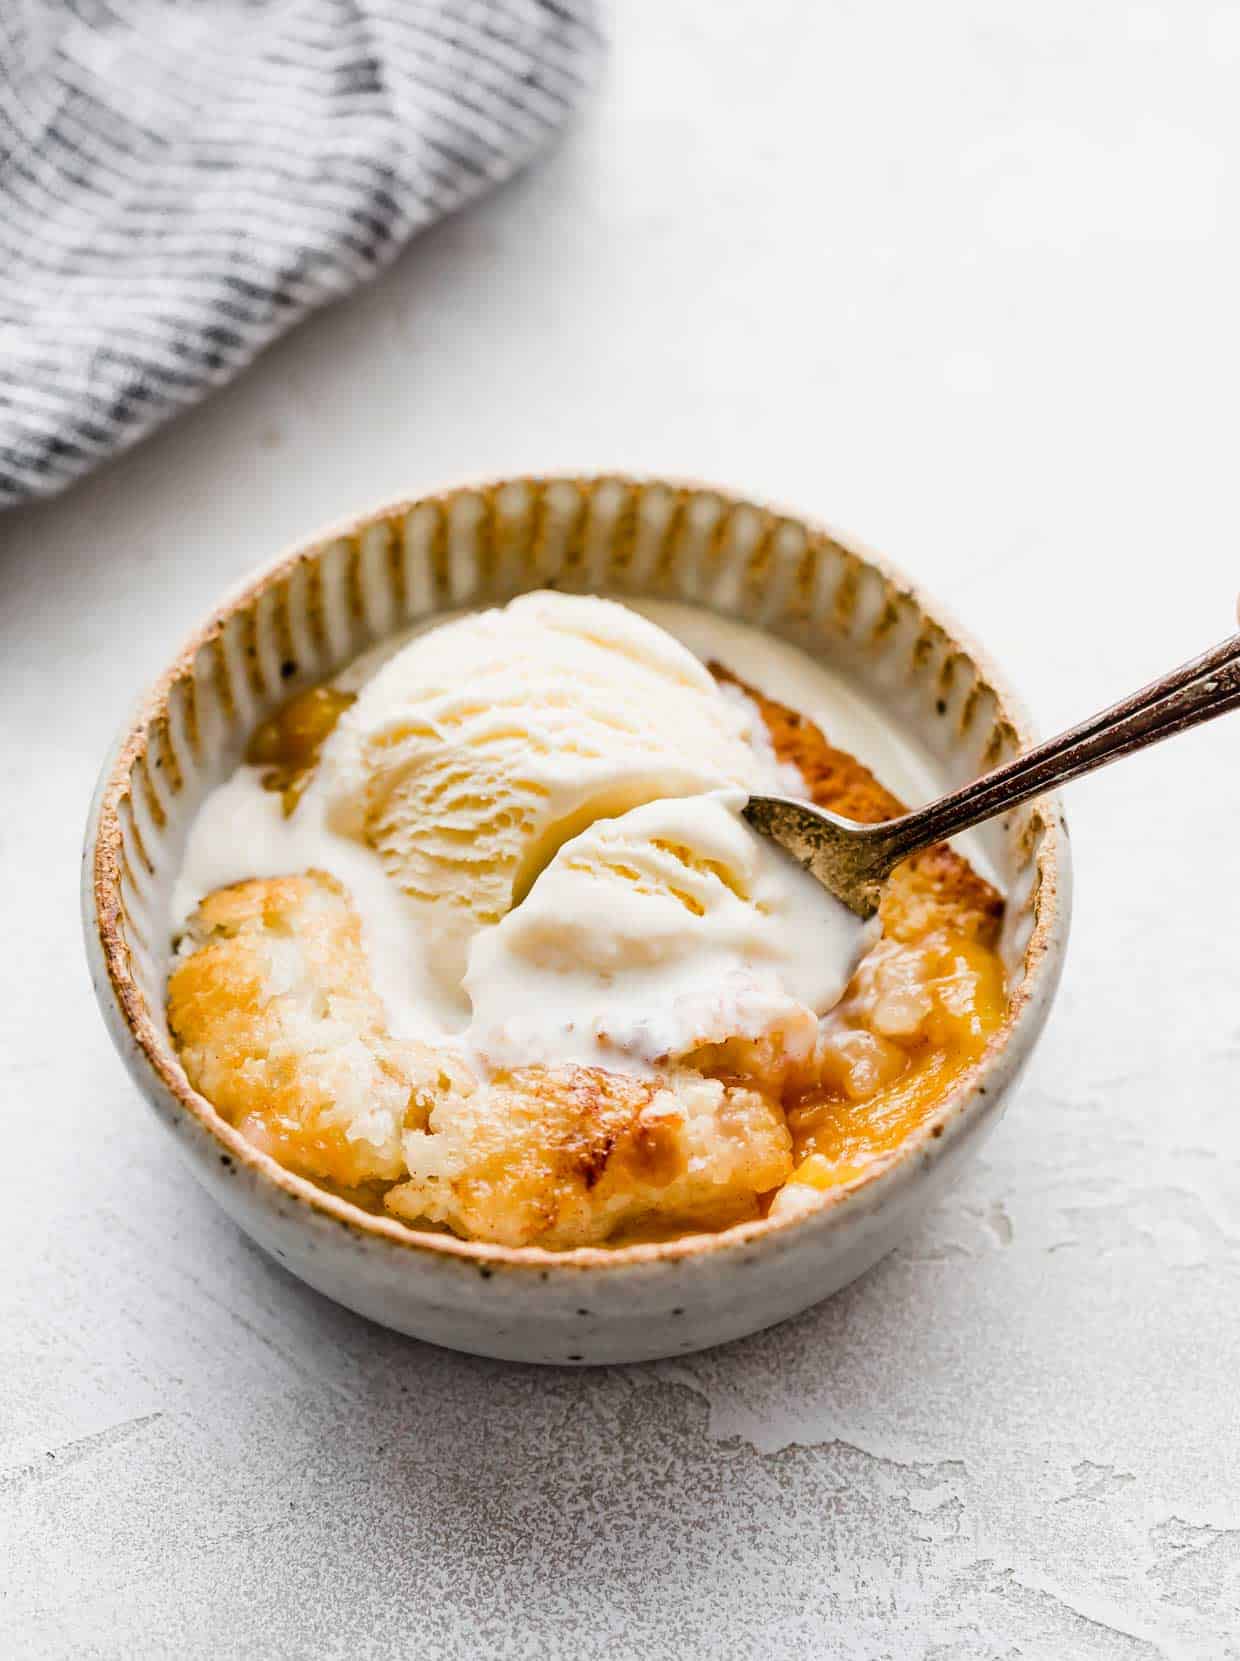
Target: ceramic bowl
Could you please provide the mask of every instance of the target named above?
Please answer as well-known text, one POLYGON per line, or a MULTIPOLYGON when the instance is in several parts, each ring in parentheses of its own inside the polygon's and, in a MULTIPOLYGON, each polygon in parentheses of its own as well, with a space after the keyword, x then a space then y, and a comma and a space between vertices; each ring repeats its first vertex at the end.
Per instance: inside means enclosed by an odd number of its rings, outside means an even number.
POLYGON ((1069 855, 1059 805, 1047 798, 985 828, 981 847, 1008 898, 1002 948, 1011 982, 1010 1008, 1001 1030, 933 1116, 887 1160, 813 1212, 665 1243, 554 1253, 460 1241, 364 1213, 292 1174, 252 1147, 189 1086, 163 1018, 170 893, 190 823, 205 794, 235 767, 252 727, 292 691, 332 674, 363 649, 443 611, 495 604, 536 586, 685 601, 766 629, 824 661, 921 752, 944 788, 972 778, 1030 741, 1025 717, 997 673, 935 606, 884 561, 806 520, 697 484, 607 477, 510 479, 389 505, 305 544, 252 579, 202 625, 149 693, 105 765, 89 819, 83 877, 84 926, 94 984, 108 1028, 132 1074, 203 1186, 258 1244, 313 1287, 382 1324, 445 1346, 498 1357, 549 1363, 623 1362, 691 1352, 779 1322, 844 1286, 895 1245, 956 1175, 996 1119, 1042 1028, 1059 974, 1068 923, 1069 855))

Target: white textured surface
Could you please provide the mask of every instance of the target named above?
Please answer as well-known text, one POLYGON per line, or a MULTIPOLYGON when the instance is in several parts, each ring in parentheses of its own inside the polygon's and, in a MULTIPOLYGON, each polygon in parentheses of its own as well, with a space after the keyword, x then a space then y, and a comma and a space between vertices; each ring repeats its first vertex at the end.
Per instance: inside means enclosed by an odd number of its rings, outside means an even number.
POLYGON ((1201 732, 1074 788, 1078 915, 1061 1002, 1023 1091, 964 1186, 896 1257, 791 1327, 682 1364, 589 1374, 543 1372, 457 1358, 372 1329, 286 1279, 209 1207, 127 1082, 94 1013, 77 939, 74 865, 99 756, 135 692, 219 591, 279 545, 354 507, 454 475, 543 466, 643 466, 710 476, 833 517, 913 569, 989 642, 1050 728, 1147 678, 1225 631, 1240 573, 1234 518, 1240 223, 1223 179, 1239 150, 1240 8, 1203 5, 693 5, 624 5, 609 83, 566 147, 540 171, 425 239, 378 285, 274 350, 241 383, 63 501, 0 521, 0 821, 6 948, 0 1003, 0 1610, 5 1652, 29 1656, 344 1655, 901 1658, 1240 1658, 1240 1126, 1237 914, 1240 720, 1201 732))

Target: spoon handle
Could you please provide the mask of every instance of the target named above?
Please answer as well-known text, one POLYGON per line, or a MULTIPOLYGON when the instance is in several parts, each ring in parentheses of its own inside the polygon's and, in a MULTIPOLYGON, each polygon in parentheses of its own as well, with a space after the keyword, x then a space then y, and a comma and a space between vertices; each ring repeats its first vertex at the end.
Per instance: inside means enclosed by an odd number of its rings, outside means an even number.
POLYGON ((975 781, 925 807, 875 829, 887 870, 910 854, 956 834, 1109 763, 1240 706, 1240 638, 1238 634, 1088 720, 1018 756, 975 781))

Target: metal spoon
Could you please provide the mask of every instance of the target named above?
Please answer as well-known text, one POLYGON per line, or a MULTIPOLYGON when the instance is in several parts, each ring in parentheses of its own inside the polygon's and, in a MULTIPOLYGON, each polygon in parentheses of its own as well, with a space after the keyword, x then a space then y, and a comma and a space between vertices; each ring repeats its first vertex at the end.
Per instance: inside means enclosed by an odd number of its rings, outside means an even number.
POLYGON ((886 877, 905 858, 1109 763, 1240 706, 1240 638, 1240 633, 1110 708, 929 805, 895 819, 873 824, 857 823, 794 799, 752 795, 744 811, 748 822, 788 851, 825 887, 862 919, 875 913, 886 877))

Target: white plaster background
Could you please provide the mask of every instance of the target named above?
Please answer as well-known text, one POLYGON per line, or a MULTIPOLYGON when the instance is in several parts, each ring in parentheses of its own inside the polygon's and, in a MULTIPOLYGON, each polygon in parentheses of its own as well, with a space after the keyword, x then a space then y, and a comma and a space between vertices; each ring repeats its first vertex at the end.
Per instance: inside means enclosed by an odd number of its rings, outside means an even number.
POLYGON ((906 1247, 846 1293, 784 1329, 682 1363, 587 1373, 527 1370, 440 1353, 366 1325, 286 1278, 209 1206, 130 1087, 95 1015, 78 942, 74 882, 81 825, 100 756, 134 695, 218 592, 286 542, 351 509, 452 476, 520 468, 624 465, 711 477, 827 516, 893 554, 994 648, 1049 729, 1131 688, 1226 631, 1240 574, 1237 527, 1240 6, 1177 5, 644 0, 617 6, 607 84, 561 150, 515 186, 419 241, 383 280, 271 351, 240 383, 60 501, 0 519, 0 978, 0 1648, 17 1656, 342 1656, 991 1658, 1240 1658, 1240 999, 1240 720, 1198 733, 1073 789, 1078 911, 1062 998, 1024 1089, 963 1186, 906 1247))

